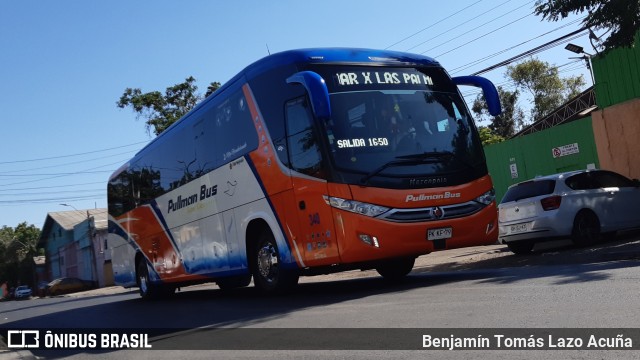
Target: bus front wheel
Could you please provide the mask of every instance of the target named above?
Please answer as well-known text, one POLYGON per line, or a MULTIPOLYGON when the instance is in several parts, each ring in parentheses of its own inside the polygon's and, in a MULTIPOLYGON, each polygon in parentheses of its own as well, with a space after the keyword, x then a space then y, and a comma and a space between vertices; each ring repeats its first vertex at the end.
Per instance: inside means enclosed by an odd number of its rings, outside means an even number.
POLYGON ((404 277, 411 272, 415 262, 415 258, 411 257, 412 258, 405 258, 392 260, 388 261, 383 264, 379 265, 375 270, 384 278, 390 280, 398 280, 404 277))
POLYGON ((146 262, 143 260, 139 260, 137 267, 137 281, 139 289, 139 293, 142 299, 149 300, 171 295, 175 293, 176 287, 169 285, 160 285, 151 283, 148 268, 146 262))
POLYGON ((254 283, 257 288, 266 293, 276 293, 284 291, 297 284, 299 276, 296 272, 289 270, 283 268, 276 241, 273 235, 270 231, 262 231, 258 239, 255 243, 252 253, 252 268, 254 283))

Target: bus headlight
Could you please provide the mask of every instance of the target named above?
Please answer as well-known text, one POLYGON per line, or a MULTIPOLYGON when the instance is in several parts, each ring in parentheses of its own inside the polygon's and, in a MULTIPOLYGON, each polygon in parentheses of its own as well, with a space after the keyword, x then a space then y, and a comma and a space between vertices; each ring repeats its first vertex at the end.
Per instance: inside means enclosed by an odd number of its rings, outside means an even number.
POLYGON ((495 201, 495 190, 492 188, 491 190, 476 198, 475 201, 479 202, 485 205, 488 205, 495 201))
POLYGON ((389 208, 382 206, 371 204, 361 202, 352 200, 348 200, 340 198, 327 196, 325 194, 324 199, 326 203, 335 208, 359 214, 371 217, 375 217, 388 211, 389 208))

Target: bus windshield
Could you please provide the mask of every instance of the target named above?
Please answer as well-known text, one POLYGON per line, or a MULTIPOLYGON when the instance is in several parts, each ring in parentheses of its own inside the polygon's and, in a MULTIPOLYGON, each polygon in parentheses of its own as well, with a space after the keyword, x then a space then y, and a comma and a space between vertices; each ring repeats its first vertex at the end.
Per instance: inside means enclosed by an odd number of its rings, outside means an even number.
POLYGON ((481 144, 471 117, 455 86, 441 68, 380 68, 351 67, 334 69, 324 73, 330 93, 332 117, 325 125, 334 165, 343 171, 364 173, 363 183, 373 177, 431 176, 471 170, 484 166, 481 144))

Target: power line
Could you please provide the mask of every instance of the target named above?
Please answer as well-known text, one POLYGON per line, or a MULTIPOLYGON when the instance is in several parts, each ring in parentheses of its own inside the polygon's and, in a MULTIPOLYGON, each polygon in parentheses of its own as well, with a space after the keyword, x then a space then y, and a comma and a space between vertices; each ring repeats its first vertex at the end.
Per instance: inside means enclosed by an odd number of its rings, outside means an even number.
MULTIPOLYGON (((122 155, 126 154, 130 154, 138 150, 129 151, 123 152, 115 154, 105 156, 89 159, 72 162, 52 165, 48 166, 40 166, 36 168, 31 168, 16 170, 7 171, 3 171, 4 174, 11 173, 17 173, 36 170, 40 170, 50 168, 57 168, 66 166, 70 165, 74 165, 83 163, 92 162, 96 160, 104 159, 122 155)), ((123 160, 122 163, 125 161, 127 160, 123 160)))
POLYGON ((504 28, 517 22, 522 20, 527 17, 528 17, 534 14, 530 13, 515 20, 498 28, 486 33, 471 40, 461 45, 456 47, 436 56, 436 58, 440 57, 467 45, 480 39, 486 36, 504 28))
MULTIPOLYGON (((463 33, 456 35, 452 38, 445 41, 435 46, 428 49, 421 53, 422 54, 429 52, 438 48, 444 45, 452 43, 451 40, 460 38, 462 36, 475 32, 480 28, 490 24, 504 17, 517 11, 536 0, 533 0, 507 12, 488 21, 479 26, 473 28, 463 33)), ((462 45, 463 46, 467 44, 476 40, 475 39, 471 41, 462 45)), ((532 15, 534 13, 530 13, 526 16, 532 15)), ((483 36, 490 34, 491 32, 484 35, 483 36)), ((501 28, 498 29, 493 31, 501 29, 501 28)))
POLYGON ((578 22, 582 21, 582 19, 577 19, 573 21, 542 34, 525 41, 502 50, 482 58, 475 60, 471 62, 450 70, 450 73, 454 74, 473 66, 477 64, 519 47, 534 40, 545 36, 551 33, 572 25, 578 22))
MULTIPOLYGON (((452 27, 426 40, 412 47, 405 50, 405 51, 409 51, 430 41, 437 38, 442 35, 448 33, 452 30, 455 29, 461 25, 456 25, 452 27)), ((469 21, 475 19, 481 18, 481 16, 486 14, 503 5, 509 2, 514 1, 512 0, 508 0, 504 2, 480 14, 474 16, 474 18, 466 20, 469 21)))
POLYGON ((13 193, 0 193, 0 197, 15 196, 35 196, 55 194, 70 193, 82 193, 91 192, 96 193, 94 192, 104 191, 104 189, 89 189, 79 190, 74 190, 59 191, 39 192, 41 191, 35 192, 13 193))
POLYGON ((84 155, 101 152, 132 146, 137 145, 148 143, 148 141, 144 141, 136 143, 115 147, 104 149, 91 151, 80 153, 65 155, 41 158, 10 161, 0 162, 0 164, 9 164, 20 163, 40 161, 71 157, 84 155))
MULTIPOLYGON (((24 181, 19 182, 15 183, 4 184, 0 184, 0 186, 8 186, 20 184, 30 183, 48 180, 52 179, 67 176, 74 175, 77 173, 71 173, 69 174, 65 173, 63 174, 58 174, 54 176, 47 177, 39 179, 24 181)), ((108 166, 118 165, 122 163, 121 162, 117 162, 117 163, 108 164, 82 170, 81 169, 79 173, 83 172, 87 172, 102 168, 108 166)), ((105 172, 109 171, 110 172, 116 171, 114 170, 116 169, 112 170, 105 170, 105 172)))
POLYGON ((390 48, 414 36, 438 24, 452 17, 473 6, 481 2, 483 0, 478 0, 470 5, 442 19, 437 22, 432 24, 413 34, 393 44, 386 47, 385 50, 390 48))
POLYGON ((472 75, 478 75, 495 69, 509 64, 513 62, 523 58, 540 52, 556 46, 562 43, 563 40, 570 41, 572 36, 578 37, 584 35, 579 33, 583 32, 588 29, 586 27, 582 27, 582 28, 548 42, 532 49, 524 52, 513 57, 491 66, 474 73, 472 75))
POLYGON ((58 197, 52 198, 34 199, 6 200, 0 201, 0 206, 7 205, 32 204, 57 203, 61 201, 76 201, 83 200, 102 199, 106 199, 106 194, 95 194, 91 195, 74 197, 58 197))
POLYGON ((105 181, 100 181, 98 182, 81 183, 69 184, 62 185, 46 186, 38 187, 20 188, 2 189, 5 191, 17 191, 30 190, 51 189, 57 188, 76 187, 86 185, 105 184, 105 181))

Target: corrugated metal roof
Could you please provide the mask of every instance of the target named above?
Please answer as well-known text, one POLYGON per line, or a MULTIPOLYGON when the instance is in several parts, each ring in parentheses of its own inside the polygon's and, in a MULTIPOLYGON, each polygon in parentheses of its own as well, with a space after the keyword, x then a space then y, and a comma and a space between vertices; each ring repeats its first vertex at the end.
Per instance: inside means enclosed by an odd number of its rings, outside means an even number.
POLYGON ((52 218, 53 220, 66 230, 73 230, 74 226, 86 220, 88 217, 93 216, 96 222, 97 223, 102 222, 107 220, 107 209, 103 208, 98 209, 79 210, 56 212, 48 213, 48 216, 52 218))
POLYGON ((107 208, 99 208, 97 209, 76 210, 55 212, 48 213, 44 224, 38 244, 38 246, 44 246, 45 243, 54 222, 58 224, 66 231, 73 231, 74 226, 84 221, 89 217, 93 216, 95 221, 96 228, 100 230, 106 227, 108 216, 107 208))

